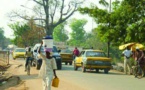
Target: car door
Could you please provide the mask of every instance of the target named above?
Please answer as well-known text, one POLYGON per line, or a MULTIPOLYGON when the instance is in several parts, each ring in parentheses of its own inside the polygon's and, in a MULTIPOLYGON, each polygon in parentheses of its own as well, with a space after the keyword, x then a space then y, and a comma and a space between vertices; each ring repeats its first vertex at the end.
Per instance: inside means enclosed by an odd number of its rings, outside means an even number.
POLYGON ((82 51, 78 57, 76 59, 76 63, 81 64, 82 62, 83 56, 84 58, 84 52, 86 51, 82 51))

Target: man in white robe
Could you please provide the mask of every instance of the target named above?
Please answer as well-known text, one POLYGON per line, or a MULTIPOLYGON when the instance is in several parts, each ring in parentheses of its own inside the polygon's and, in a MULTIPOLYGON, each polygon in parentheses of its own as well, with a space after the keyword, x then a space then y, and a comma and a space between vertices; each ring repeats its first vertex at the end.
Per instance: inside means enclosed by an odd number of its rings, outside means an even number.
MULTIPOLYGON (((43 79, 43 90, 51 90, 51 86, 53 78, 54 75, 56 79, 57 78, 55 70, 57 69, 57 67, 55 59, 51 56, 50 57, 50 52, 46 50, 45 53, 46 51, 46 56, 42 54, 40 49, 39 49, 38 53, 39 51, 39 57, 41 57, 43 61, 42 60, 42 65, 40 71, 42 73, 39 73, 39 77, 42 77, 43 79)), ((40 48, 41 48, 42 45, 44 43, 42 42, 40 48)))

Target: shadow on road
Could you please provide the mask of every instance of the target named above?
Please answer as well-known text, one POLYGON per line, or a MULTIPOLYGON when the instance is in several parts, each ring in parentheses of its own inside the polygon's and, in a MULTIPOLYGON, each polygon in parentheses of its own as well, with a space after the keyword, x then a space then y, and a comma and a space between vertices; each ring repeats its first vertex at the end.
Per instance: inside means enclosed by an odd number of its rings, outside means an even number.
POLYGON ((19 75, 20 78, 24 80, 33 79, 37 79, 38 78, 38 74, 33 74, 29 75, 25 74, 26 75, 19 75))
MULTIPOLYGON (((66 65, 62 64, 62 68, 61 71, 74 71, 74 69, 73 65, 66 65)), ((126 75, 124 74, 123 73, 118 71, 110 70, 108 74, 105 75, 126 75)), ((99 70, 99 72, 97 73, 96 72, 95 70, 89 70, 89 69, 84 73, 90 73, 95 74, 105 74, 104 71, 105 70, 99 70)), ((77 68, 79 69, 77 71, 81 72, 81 68, 77 68)))

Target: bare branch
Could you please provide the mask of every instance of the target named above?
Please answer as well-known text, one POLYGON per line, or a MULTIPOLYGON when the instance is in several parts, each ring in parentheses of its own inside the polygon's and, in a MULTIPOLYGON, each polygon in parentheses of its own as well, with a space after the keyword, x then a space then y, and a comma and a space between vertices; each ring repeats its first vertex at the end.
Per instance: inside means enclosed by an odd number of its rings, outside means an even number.
POLYGON ((36 0, 32 0, 35 2, 40 5, 44 5, 43 4, 36 0))
POLYGON ((58 20, 62 20, 63 13, 64 5, 64 0, 62 0, 62 3, 60 13, 60 19, 58 20))
POLYGON ((57 0, 55 0, 55 4, 56 2, 54 9, 54 10, 51 17, 52 17, 52 23, 56 12, 56 10, 58 5, 57 0))

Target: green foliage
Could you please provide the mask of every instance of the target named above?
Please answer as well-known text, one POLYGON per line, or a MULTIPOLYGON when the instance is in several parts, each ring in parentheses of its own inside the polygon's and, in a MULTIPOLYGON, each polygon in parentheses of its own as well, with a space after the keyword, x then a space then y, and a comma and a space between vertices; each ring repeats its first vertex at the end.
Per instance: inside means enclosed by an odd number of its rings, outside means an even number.
MULTIPOLYGON (((145 10, 144 3, 145 5, 145 0, 124 0, 121 2, 118 1, 120 0, 115 0, 115 2, 112 2, 112 7, 113 5, 111 12, 110 12, 105 9, 101 9, 96 6, 92 6, 91 8, 87 7, 83 8, 79 8, 80 13, 85 14, 87 14, 94 18, 96 22, 98 25, 94 30, 95 33, 93 33, 97 35, 96 36, 100 37, 101 41, 106 42, 108 41, 111 42, 111 46, 117 46, 116 49, 113 47, 110 48, 111 56, 112 57, 113 57, 116 63, 117 60, 117 59, 122 60, 123 59, 119 56, 117 55, 121 54, 118 52, 118 45, 120 45, 124 43, 131 42, 138 42, 144 44, 145 36, 144 38, 145 32, 145 13, 144 15, 145 10), (116 59, 114 58, 118 58, 116 59)), ((105 2, 108 0, 100 0, 100 3, 105 6, 106 6, 105 2)))
POLYGON ((0 28, 0 40, 4 39, 4 33, 3 28, 0 28))
POLYGON ((19 46, 23 46, 24 47, 27 43, 25 36, 26 38, 27 36, 27 31, 30 29, 28 25, 26 24, 22 24, 24 23, 16 22, 18 23, 10 24, 9 26, 14 32, 15 37, 13 41, 14 44, 19 46))
POLYGON ((78 19, 80 20, 76 19, 72 19, 71 24, 70 22, 70 27, 72 30, 72 32, 70 34, 70 40, 68 41, 69 43, 69 45, 74 46, 83 46, 86 39, 85 35, 86 37, 86 33, 84 29, 84 25, 88 22, 84 19, 78 19))
MULTIPOLYGON (((144 13, 145 9, 144 4, 145 0, 137 0, 139 1, 133 0, 124 0, 121 2, 119 2, 119 0, 114 1, 116 2, 112 2, 113 6, 112 9, 113 9, 111 13, 107 11, 105 10, 107 9, 101 9, 96 6, 92 6, 91 8, 86 7, 84 8, 80 8, 79 11, 83 14, 87 14, 94 18, 98 26, 95 30, 98 32, 98 36, 101 37, 101 40, 107 42, 105 41, 109 41, 115 45, 119 45, 122 43, 133 42, 137 42, 144 43, 144 38, 145 40, 144 33, 145 35, 144 20, 145 19, 144 16, 145 16, 144 13)), ((106 2, 103 0, 99 1, 102 2, 106 2)))
POLYGON ((66 42, 66 41, 68 38, 68 32, 64 29, 66 28, 64 28, 66 23, 63 23, 59 25, 54 29, 53 36, 54 40, 57 41, 66 42))
POLYGON ((6 38, 4 35, 4 29, 0 27, 0 46, 2 49, 7 48, 8 44, 10 44, 10 39, 6 38))

